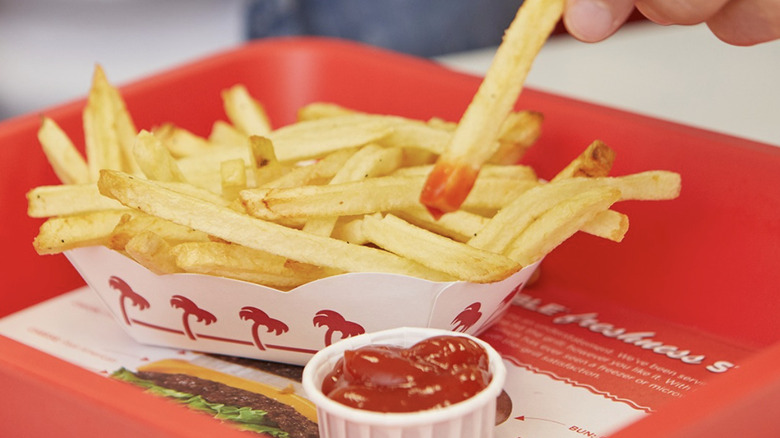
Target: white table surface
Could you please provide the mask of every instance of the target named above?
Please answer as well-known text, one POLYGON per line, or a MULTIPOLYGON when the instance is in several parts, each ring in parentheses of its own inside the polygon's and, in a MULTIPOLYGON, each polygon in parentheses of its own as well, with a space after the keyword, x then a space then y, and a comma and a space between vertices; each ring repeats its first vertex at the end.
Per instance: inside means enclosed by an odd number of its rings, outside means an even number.
MULTIPOLYGON (((568 36, 556 36, 549 40, 536 59, 526 82, 526 86, 723 133, 780 146, 780 41, 749 47, 736 47, 723 43, 711 34, 705 26, 660 26, 650 23, 631 23, 608 40, 594 44, 581 43, 568 36)), ((476 74, 485 74, 495 52, 492 48, 444 56, 436 59, 453 68, 476 74)))

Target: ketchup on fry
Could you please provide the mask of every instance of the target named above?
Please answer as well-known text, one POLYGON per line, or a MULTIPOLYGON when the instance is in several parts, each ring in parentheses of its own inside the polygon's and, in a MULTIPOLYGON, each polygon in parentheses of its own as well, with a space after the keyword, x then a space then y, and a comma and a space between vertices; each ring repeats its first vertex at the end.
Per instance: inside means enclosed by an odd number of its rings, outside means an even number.
POLYGON ((488 356, 484 349, 474 341, 460 336, 443 335, 424 340, 408 348, 386 345, 372 345, 346 351, 323 381, 322 390, 328 397, 340 403, 359 409, 381 412, 412 412, 444 407, 469 398, 486 387, 491 379, 488 367, 488 356))

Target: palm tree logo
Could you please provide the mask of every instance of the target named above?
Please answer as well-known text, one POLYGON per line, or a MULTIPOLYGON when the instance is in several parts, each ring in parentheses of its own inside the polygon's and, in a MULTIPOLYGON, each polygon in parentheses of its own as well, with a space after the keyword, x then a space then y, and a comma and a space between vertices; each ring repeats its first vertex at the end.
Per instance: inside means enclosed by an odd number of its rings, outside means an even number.
POLYGON ((343 316, 336 312, 331 310, 320 310, 313 319, 313 323, 316 327, 327 326, 328 328, 325 334, 325 346, 331 345, 333 340, 333 335, 336 331, 341 333, 341 339, 343 339, 365 333, 365 329, 360 325, 354 322, 346 320, 343 316))
POLYGON ((170 303, 173 308, 178 308, 183 310, 182 322, 184 327, 185 332, 190 339, 195 340, 196 338, 190 327, 189 322, 191 316, 195 317, 197 322, 203 322, 206 326, 217 321, 217 319, 214 315, 207 311, 198 307, 192 300, 180 295, 175 295, 171 298, 170 303))
POLYGON ((261 350, 265 350, 266 348, 260 340, 259 331, 260 326, 266 326, 268 334, 273 332, 278 336, 290 330, 289 328, 284 322, 270 317, 263 311, 257 308, 249 306, 244 306, 239 313, 239 315, 242 320, 249 320, 253 321, 252 330, 252 335, 255 345, 261 350))
POLYGON ((131 322, 127 314, 125 304, 128 300, 132 306, 137 306, 141 311, 150 307, 149 302, 144 298, 133 290, 125 281, 120 278, 115 276, 111 276, 108 283, 110 287, 120 292, 119 301, 120 307, 124 320, 127 325, 131 325, 131 322))
POLYGON ((468 306, 462 311, 451 321, 451 325, 454 325, 453 331, 465 332, 475 324, 483 314, 479 311, 482 303, 476 302, 468 306))

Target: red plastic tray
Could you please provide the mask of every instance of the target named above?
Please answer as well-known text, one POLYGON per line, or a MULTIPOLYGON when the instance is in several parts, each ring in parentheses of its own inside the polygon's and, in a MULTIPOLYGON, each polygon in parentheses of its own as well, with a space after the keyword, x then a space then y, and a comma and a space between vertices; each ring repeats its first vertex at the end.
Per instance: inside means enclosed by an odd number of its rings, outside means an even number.
MULTIPOLYGON (((780 307, 777 292, 780 276, 780 148, 700 130, 545 93, 526 88, 517 106, 544 112, 544 135, 524 160, 545 177, 551 176, 595 139, 603 140, 618 152, 614 174, 665 168, 683 174, 683 191, 678 201, 623 203, 616 207, 631 216, 631 228, 624 242, 616 244, 586 235, 576 235, 545 260, 542 277, 534 291, 570 291, 615 303, 755 349, 756 353, 740 368, 618 433, 615 438, 725 436, 735 430, 755 436, 780 436, 780 366, 780 307)), ((205 136, 215 119, 224 118, 219 91, 240 82, 263 102, 276 126, 292 122, 299 107, 313 101, 330 101, 363 110, 423 118, 435 116, 457 121, 480 83, 480 78, 453 72, 431 62, 342 41, 298 38, 255 42, 121 87, 139 129, 171 121, 205 136)), ((0 430, 4 436, 169 436, 244 436, 207 418, 82 369, 0 336, 0 430)), ((38 113, 0 123, 0 194, 4 284, 0 298, 0 317, 83 285, 82 281, 63 256, 38 257, 30 243, 41 221, 27 218, 25 192, 34 186, 57 182, 37 143, 38 113)), ((41 111, 57 120, 79 145, 83 143, 81 115, 83 99, 41 111)))

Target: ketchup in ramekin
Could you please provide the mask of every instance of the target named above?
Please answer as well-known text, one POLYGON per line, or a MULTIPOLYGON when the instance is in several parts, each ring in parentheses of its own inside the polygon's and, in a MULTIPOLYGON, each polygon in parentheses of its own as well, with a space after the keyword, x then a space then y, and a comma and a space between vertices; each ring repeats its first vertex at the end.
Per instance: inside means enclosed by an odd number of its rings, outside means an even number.
POLYGON ((359 409, 378 412, 413 412, 445 407, 468 399, 486 388, 491 380, 488 355, 484 348, 473 340, 463 336, 441 335, 420 341, 408 348, 391 345, 368 345, 344 351, 343 357, 338 360, 333 368, 324 378, 321 389, 328 398, 345 405, 359 409))

